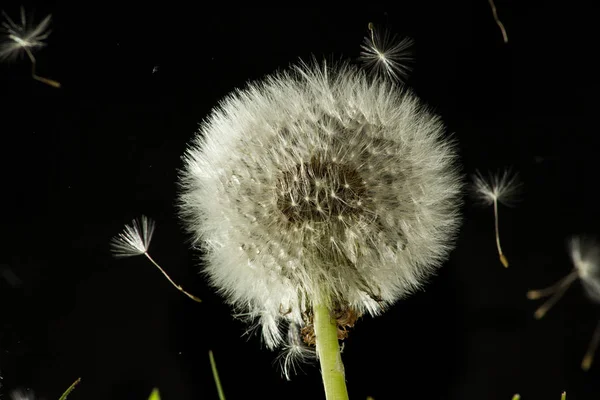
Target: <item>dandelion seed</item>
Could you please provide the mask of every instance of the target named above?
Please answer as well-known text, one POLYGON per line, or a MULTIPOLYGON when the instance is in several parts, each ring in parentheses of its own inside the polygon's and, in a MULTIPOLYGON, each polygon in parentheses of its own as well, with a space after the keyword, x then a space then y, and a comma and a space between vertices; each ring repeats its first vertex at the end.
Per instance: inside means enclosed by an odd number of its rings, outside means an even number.
POLYGON ((411 54, 410 49, 414 43, 412 39, 406 38, 398 41, 396 37, 391 37, 386 30, 381 37, 376 30, 373 23, 368 23, 369 36, 365 37, 364 42, 361 46, 360 60, 364 63, 366 67, 372 70, 377 74, 383 74, 389 76, 392 80, 400 82, 406 79, 411 70, 411 65, 414 60, 411 54))
POLYGON ((1 25, 2 26, 3 36, 0 40, 0 61, 17 59, 22 53, 26 53, 32 64, 32 77, 36 80, 56 88, 61 87, 60 83, 54 80, 43 77, 36 74, 36 60, 33 54, 34 51, 45 46, 45 41, 51 33, 49 27, 51 19, 51 15, 47 15, 39 24, 35 25, 30 21, 27 20, 24 8, 20 8, 20 25, 16 23, 2 10, 2 15, 4 19, 1 25))
POLYGON ((500 260, 504 267, 508 267, 509 263, 502 250, 500 242, 498 210, 498 202, 508 206, 512 205, 519 193, 520 185, 516 174, 512 174, 509 170, 505 170, 502 174, 498 173, 491 175, 486 179, 477 171, 473 176, 473 182, 474 194, 476 198, 486 205, 493 205, 495 226, 495 234, 498 253, 500 260))
POLYGON ((29 389, 25 391, 18 389, 17 390, 13 390, 10 394, 10 396, 11 400, 35 400, 35 395, 33 391, 29 389))
POLYGON ((20 8, 21 25, 14 23, 12 19, 2 10, 2 14, 5 20, 2 24, 3 29, 8 39, 0 45, 0 60, 13 60, 25 52, 32 59, 31 51, 38 49, 42 47, 46 46, 45 39, 47 39, 51 32, 49 27, 51 20, 51 15, 46 16, 38 25, 32 26, 31 21, 27 21, 24 8, 20 8))
MULTIPOLYGON (((531 300, 539 299, 545 297, 550 297, 534 313, 535 319, 541 319, 563 296, 572 283, 579 278, 582 284, 587 297, 595 304, 600 304, 600 245, 596 240, 588 237, 579 236, 575 236, 570 239, 569 244, 570 255, 574 268, 570 273, 552 285, 546 288, 537 290, 531 290, 527 292, 527 298, 531 300)), ((587 371, 591 366, 598 345, 600 341, 600 321, 593 334, 587 350, 581 364, 582 369, 587 371)))
POLYGON ((582 370, 587 371, 591 368, 600 339, 600 320, 597 324, 585 354, 582 360, 581 366, 582 370))
POLYGON ((499 18, 498 16, 497 9, 495 5, 494 0, 488 0, 489 3, 491 8, 494 20, 499 28, 502 34, 504 43, 508 43, 508 38, 506 30, 503 24, 499 18))
MULTIPOLYGON (((322 305, 331 311, 339 340, 345 338, 347 326, 365 313, 377 315, 401 298, 420 288, 441 264, 450 251, 460 221, 459 209, 462 184, 453 143, 445 138, 443 123, 407 91, 399 91, 387 80, 372 81, 363 70, 346 65, 303 65, 268 77, 228 96, 203 124, 184 156, 184 167, 180 174, 180 213, 198 249, 203 251, 203 270, 210 282, 235 309, 248 316, 249 322, 260 321, 264 343, 271 349, 287 345, 279 326, 293 324, 314 338, 314 329, 307 321, 315 308, 322 305)), ((288 355, 304 354, 298 347, 288 355)))
POLYGON ((292 375, 296 374, 298 369, 301 369, 301 365, 316 359, 316 353, 314 349, 303 343, 301 335, 297 325, 293 323, 291 323, 288 328, 287 339, 282 351, 277 357, 275 361, 279 363, 283 376, 289 381, 292 375))
POLYGON ((126 225, 123 231, 113 238, 110 243, 113 256, 122 258, 141 255, 145 255, 152 264, 158 268, 173 286, 186 295, 197 302, 202 302, 199 298, 187 292, 180 286, 174 283, 167 273, 153 259, 149 254, 148 250, 154 231, 155 224, 153 220, 143 215, 138 219, 134 219, 131 225, 126 225))

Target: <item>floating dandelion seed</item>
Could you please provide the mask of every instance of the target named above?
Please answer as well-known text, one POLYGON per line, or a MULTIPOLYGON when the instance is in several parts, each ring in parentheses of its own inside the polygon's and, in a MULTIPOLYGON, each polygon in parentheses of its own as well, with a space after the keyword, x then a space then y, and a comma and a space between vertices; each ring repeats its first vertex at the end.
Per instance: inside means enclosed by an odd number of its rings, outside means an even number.
POLYGON ((32 77, 36 80, 56 88, 61 87, 60 83, 54 80, 43 77, 36 74, 36 60, 33 54, 34 51, 46 45, 44 41, 51 33, 49 27, 51 19, 51 15, 47 15, 39 24, 35 25, 30 21, 27 20, 24 8, 20 8, 20 25, 15 23, 3 10, 2 13, 4 20, 1 25, 4 33, 3 37, 0 42, 0 61, 7 60, 14 60, 24 52, 28 57, 32 64, 32 77))
MULTIPOLYGON (((573 270, 567 275, 554 284, 546 288, 538 290, 531 290, 527 292, 527 298, 533 300, 551 296, 534 313, 535 319, 541 319, 563 296, 567 290, 577 278, 579 278, 587 296, 593 303, 600 304, 600 246, 596 240, 587 237, 573 236, 569 242, 569 247, 571 259, 574 266, 573 270)), ((593 334, 587 350, 581 365, 582 369, 587 371, 591 366, 598 345, 600 340, 600 321, 593 334)))
POLYGON ((51 15, 46 16, 38 25, 32 26, 31 21, 27 21, 24 8, 21 6, 21 25, 14 23, 12 19, 3 10, 2 14, 5 20, 2 23, 3 30, 7 36, 7 41, 0 44, 0 60, 13 60, 23 53, 31 54, 31 51, 46 46, 45 39, 47 39, 51 32, 49 28, 51 20, 51 15))
POLYGON ((126 225, 124 231, 113 238, 110 243, 112 252, 115 257, 128 257, 132 256, 145 255, 150 261, 154 265, 158 268, 174 287, 195 301, 202 302, 199 298, 187 292, 180 286, 174 283, 167 273, 156 263, 148 253, 148 249, 153 235, 155 224, 153 220, 143 215, 138 219, 134 219, 131 225, 126 225))
POLYGON ((495 224, 495 235, 497 248, 500 260, 504 267, 508 267, 509 263, 502 250, 500 242, 498 210, 498 202, 508 206, 512 205, 520 191, 520 185, 516 174, 512 174, 509 170, 505 170, 502 174, 498 173, 491 175, 486 179, 477 171, 473 176, 473 192, 477 199, 487 205, 493 205, 495 224))
POLYGON ((412 39, 406 38, 398 41, 396 37, 391 37, 387 31, 384 31, 383 35, 379 35, 372 22, 368 26, 369 31, 369 36, 365 37, 364 42, 361 46, 363 50, 360 54, 360 60, 377 74, 384 74, 396 81, 401 82, 407 77, 411 70, 410 64, 414 61, 410 49, 414 43, 412 39))
POLYGON ((347 335, 347 327, 363 314, 377 315, 401 298, 421 287, 448 256, 460 221, 459 209, 462 184, 453 143, 445 138, 443 123, 425 108, 411 92, 398 90, 388 79, 369 79, 364 71, 344 64, 324 66, 303 64, 267 77, 227 96, 202 125, 185 155, 181 178, 180 213, 204 259, 203 271, 211 283, 230 304, 261 326, 263 339, 271 350, 285 343, 281 329, 292 324, 300 328, 304 338, 316 337, 316 349, 324 379, 326 373, 335 373, 340 387, 345 385, 338 341, 347 335))

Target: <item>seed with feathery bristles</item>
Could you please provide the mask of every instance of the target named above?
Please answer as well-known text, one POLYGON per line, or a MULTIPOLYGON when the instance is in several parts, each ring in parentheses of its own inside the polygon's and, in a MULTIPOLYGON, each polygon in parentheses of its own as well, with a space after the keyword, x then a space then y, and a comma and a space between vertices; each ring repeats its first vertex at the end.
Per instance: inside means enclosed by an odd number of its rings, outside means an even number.
POLYGON ((139 219, 134 219, 131 225, 126 225, 123 232, 120 233, 115 237, 111 241, 112 252, 115 257, 128 257, 141 255, 147 253, 154 231, 155 225, 154 221, 143 214, 139 219))
POLYGON ((31 21, 27 21, 24 8, 21 6, 20 13, 21 21, 20 25, 14 22, 5 11, 1 11, 4 19, 1 25, 6 37, 0 45, 0 59, 16 59, 20 54, 27 53, 31 58, 31 51, 46 46, 44 40, 47 39, 51 32, 49 28, 51 20, 51 15, 47 15, 39 24, 33 25, 31 21))
MULTIPOLYGON (((541 319, 563 296, 577 278, 579 278, 587 296, 593 303, 600 304, 600 244, 593 238, 582 236, 573 236, 569 241, 569 246, 570 256, 574 267, 572 271, 558 281, 547 288, 536 290, 531 290, 527 292, 527 298, 533 300, 539 299, 545 297, 549 297, 534 313, 535 319, 541 319)), ((582 370, 587 370, 591 367, 597 347, 600 341, 600 321, 593 334, 581 364, 582 370)))
POLYGON ((1 25, 1 29, 4 37, 0 37, 0 61, 17 59, 19 55, 26 53, 32 64, 32 78, 56 88, 58 88, 62 85, 57 81, 36 75, 36 60, 33 54, 34 51, 45 46, 45 41, 51 33, 49 27, 51 20, 51 15, 47 15, 39 24, 35 25, 30 21, 27 20, 24 7, 20 8, 20 25, 16 23, 2 10, 4 20, 1 25))
POLYGON ((414 61, 410 50, 413 44, 413 40, 409 38, 399 40, 395 37, 390 37, 389 33, 385 30, 382 35, 376 30, 373 23, 368 23, 369 35, 364 38, 364 42, 361 46, 362 50, 359 58, 367 67, 377 74, 382 74, 397 82, 401 82, 407 77, 411 70, 411 64, 414 61))
POLYGON ((300 332, 297 325, 293 323, 288 325, 287 341, 282 345, 283 349, 275 360, 280 366, 282 374, 287 380, 291 380, 291 376, 296 373, 298 369, 301 369, 301 365, 312 361, 316 359, 316 353, 314 348, 310 347, 303 343, 300 332))
POLYGON ((477 200, 487 205, 493 205, 494 215, 496 244, 498 253, 500 260, 504 267, 508 267, 509 263, 501 248, 499 230, 498 203, 510 206, 515 201, 520 189, 520 184, 518 180, 518 176, 509 170, 506 170, 501 173, 491 174, 485 179, 478 170, 473 176, 473 193, 477 200))
POLYGON ((118 257, 128 257, 132 256, 145 255, 148 260, 161 271, 173 286, 186 295, 197 302, 202 302, 199 298, 185 291, 181 286, 177 285, 155 260, 149 255, 148 250, 154 231, 155 225, 154 221, 143 214, 140 218, 133 220, 131 225, 126 225, 123 231, 116 236, 112 238, 110 243, 113 256, 118 257))
POLYGON ((452 142, 445 138, 443 124, 408 91, 401 91, 389 80, 370 77, 362 70, 347 65, 321 66, 316 64, 298 66, 268 77, 228 96, 204 123, 185 155, 181 176, 180 213, 196 245, 203 251, 204 263, 203 270, 213 286, 249 319, 259 319, 264 340, 269 348, 276 348, 285 342, 280 326, 292 323, 306 331, 307 317, 315 304, 325 304, 336 317, 338 332, 345 332, 351 315, 353 321, 365 313, 377 315, 400 298, 419 288, 447 256, 459 223, 459 200, 462 183, 452 142))
POLYGON ((489 205, 496 203, 501 203, 507 206, 512 206, 517 199, 520 193, 521 187, 518 176, 519 175, 506 168, 503 172, 499 171, 493 174, 489 174, 486 178, 478 171, 473 175, 474 193, 477 199, 483 203, 489 205))

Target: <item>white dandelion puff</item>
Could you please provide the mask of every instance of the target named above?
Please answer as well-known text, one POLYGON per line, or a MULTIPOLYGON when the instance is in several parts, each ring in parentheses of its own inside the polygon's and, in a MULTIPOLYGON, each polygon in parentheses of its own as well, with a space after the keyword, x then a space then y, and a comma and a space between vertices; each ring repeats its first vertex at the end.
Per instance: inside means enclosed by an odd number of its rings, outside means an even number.
POLYGON ((51 20, 51 14, 47 15, 39 24, 35 25, 32 21, 27 19, 24 7, 20 8, 20 24, 15 23, 4 10, 2 13, 4 20, 1 25, 3 34, 0 40, 0 61, 9 60, 14 60, 24 53, 26 53, 32 64, 32 77, 37 80, 44 83, 57 88, 61 86, 57 81, 36 75, 36 61, 33 52, 47 45, 45 41, 49 36, 51 32, 49 28, 51 20))
POLYGON ((508 267, 509 263, 501 248, 499 231, 498 202, 510 207, 515 202, 520 191, 520 185, 517 174, 513 174, 510 170, 506 170, 501 173, 491 174, 485 179, 478 170, 473 176, 473 193, 478 200, 486 205, 493 205, 494 215, 496 244, 498 253, 500 260, 504 267, 508 267))
POLYGON ((427 110, 411 92, 398 90, 389 80, 368 78, 365 72, 345 64, 322 66, 316 64, 296 67, 267 77, 229 95, 204 122, 184 156, 184 166, 180 175, 180 213, 197 247, 203 251, 203 270, 212 285, 237 309, 260 323, 265 344, 272 349, 285 343, 279 328, 283 322, 306 328, 315 305, 325 305, 335 316, 339 335, 343 335, 349 323, 364 314, 378 315, 396 301, 420 288, 448 256, 460 221, 459 210, 462 183, 453 142, 446 138, 442 121, 427 110))
POLYGON ((120 258, 142 255, 145 255, 152 264, 158 268, 174 287, 195 301, 202 302, 199 298, 187 292, 180 286, 175 283, 170 277, 148 253, 148 249, 154 232, 155 222, 143 214, 139 219, 134 219, 130 225, 126 225, 123 231, 111 239, 110 244, 113 256, 120 258))
MULTIPOLYGON (((600 245, 597 240, 590 237, 580 236, 574 236, 568 241, 570 256, 574 267, 571 272, 552 285, 546 288, 537 290, 531 290, 527 292, 527 298, 533 300, 539 299, 545 297, 550 297, 534 313, 535 319, 541 319, 563 296, 572 283, 579 278, 586 294, 589 299, 596 304, 600 304, 600 245)), ((581 365, 582 369, 587 370, 590 368, 600 339, 600 321, 595 330, 581 365)))
POLYGON ((384 74, 396 81, 401 82, 406 79, 412 68, 413 59, 411 49, 414 43, 413 39, 405 38, 399 41, 396 36, 391 36, 386 30, 381 36, 375 29, 373 23, 368 23, 369 35, 364 38, 364 42, 361 46, 360 60, 364 63, 366 67, 372 70, 377 74, 384 74))

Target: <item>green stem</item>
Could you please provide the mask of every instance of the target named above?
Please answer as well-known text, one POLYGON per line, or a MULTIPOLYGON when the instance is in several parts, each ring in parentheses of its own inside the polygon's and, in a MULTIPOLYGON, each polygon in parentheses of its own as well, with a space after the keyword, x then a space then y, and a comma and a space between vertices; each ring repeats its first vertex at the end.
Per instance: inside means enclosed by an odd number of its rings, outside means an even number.
POLYGON ((79 378, 74 382, 73 382, 69 388, 63 393, 59 399, 60 400, 66 400, 68 395, 74 390, 76 385, 81 381, 81 378, 79 378))
POLYGON ((317 304, 314 308, 314 326, 316 338, 316 347, 317 353, 320 363, 324 387, 327 400, 348 400, 348 395, 345 381, 344 368, 341 357, 339 344, 337 336, 337 324, 331 317, 329 309, 325 306, 317 304))
POLYGON ((215 384, 217 388, 218 394, 220 400, 225 400, 225 396, 222 388, 217 369, 212 350, 209 350, 209 357, 212 371, 215 384))

